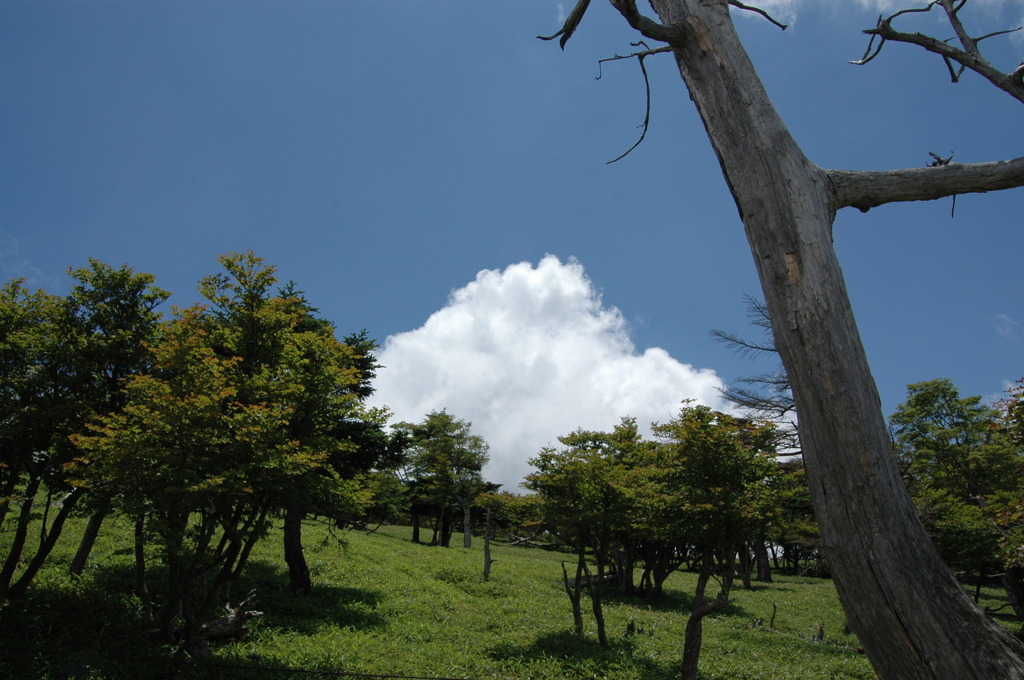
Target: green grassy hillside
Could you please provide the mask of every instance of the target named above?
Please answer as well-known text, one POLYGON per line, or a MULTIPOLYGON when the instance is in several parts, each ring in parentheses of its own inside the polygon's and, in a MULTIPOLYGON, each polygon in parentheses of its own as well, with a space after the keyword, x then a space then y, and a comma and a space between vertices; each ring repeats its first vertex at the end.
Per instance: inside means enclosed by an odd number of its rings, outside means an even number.
MULTIPOLYGON (((265 612, 246 638, 214 645, 215 665, 199 665, 149 641, 141 605, 134 596, 129 527, 110 523, 93 554, 93 562, 80 580, 67 576, 65 565, 75 547, 70 540, 54 557, 24 605, 9 606, 0 613, 0 673, 13 678, 318 678, 350 673, 456 678, 676 678, 693 575, 676 573, 666 584, 666 597, 657 603, 608 596, 606 610, 611 649, 600 649, 588 615, 589 635, 582 640, 572 633, 571 609, 560 582, 562 553, 538 548, 492 546, 495 562, 490 580, 482 581, 482 541, 477 538, 473 549, 428 547, 411 543, 409 528, 386 527, 375 533, 331 532, 314 522, 306 526, 307 555, 316 588, 313 597, 295 598, 289 593, 278 534, 272 535, 256 552, 243 582, 234 586, 233 601, 255 588, 258 608, 265 612), (307 672, 271 672, 273 668, 307 672)), ((758 584, 753 591, 735 590, 733 603, 719 615, 707 620, 701 666, 705 679, 738 680, 875 678, 854 637, 843 633, 843 616, 830 580, 777 576, 774 584, 758 584), (777 608, 773 629, 768 626, 774 604, 777 608), (761 627, 751 625, 756 617, 766 620, 761 627)))

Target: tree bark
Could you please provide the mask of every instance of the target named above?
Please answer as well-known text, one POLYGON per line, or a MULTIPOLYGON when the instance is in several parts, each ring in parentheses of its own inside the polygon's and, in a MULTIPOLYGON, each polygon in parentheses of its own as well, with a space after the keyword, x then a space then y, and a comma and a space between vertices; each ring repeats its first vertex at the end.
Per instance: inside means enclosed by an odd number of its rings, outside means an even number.
POLYGON ((26 566, 18 580, 11 586, 7 592, 8 597, 13 600, 22 599, 26 594, 29 586, 43 565, 59 539, 65 523, 76 503, 84 492, 81 488, 74 488, 63 500, 58 511, 49 527, 45 527, 47 520, 45 516, 42 520, 45 531, 36 550, 35 554, 26 566))
POLYGON ((765 541, 760 540, 754 542, 754 553, 757 573, 754 579, 755 581, 768 583, 772 582, 771 564, 768 552, 768 548, 765 541))
POLYGON ((836 208, 853 207, 865 212, 873 207, 892 202, 931 200, 958 194, 979 193, 1020 187, 1024 182, 1024 157, 1010 160, 976 164, 950 163, 942 166, 883 171, 855 171, 829 170, 828 174, 831 181, 836 208))
POLYGON ((471 511, 472 507, 468 498, 462 502, 463 518, 463 524, 464 548, 468 549, 472 547, 472 535, 473 531, 472 524, 472 515, 471 511))
POLYGON ((285 513, 283 537, 284 543, 284 557, 289 570, 290 590, 295 595, 303 596, 312 594, 311 576, 304 555, 301 536, 302 522, 304 512, 296 506, 288 506, 285 513))
POLYGON ((77 551, 68 568, 70 575, 79 576, 83 573, 103 523, 109 511, 105 506, 91 515, 83 532, 77 551))
POLYGON ((742 543, 738 548, 739 552, 739 569, 742 587, 746 590, 752 590, 752 574, 754 566, 750 550, 750 546, 746 543, 742 543))
POLYGON ((696 680, 698 676, 698 663, 702 645, 703 621, 705 617, 722 609, 728 604, 735 565, 735 552, 731 547, 722 561, 721 568, 721 589, 715 599, 710 602, 706 601, 706 588, 715 568, 715 558, 713 548, 704 548, 701 556, 696 589, 690 615, 687 620, 684 636, 684 645, 681 672, 682 680, 696 680))
POLYGON ((563 585, 566 593, 569 598, 571 603, 574 622, 574 628, 576 635, 582 637, 584 633, 584 624, 582 615, 581 604, 582 585, 585 563, 585 550, 579 550, 577 557, 577 564, 575 574, 575 579, 570 580, 564 562, 562 563, 563 579, 563 585))
POLYGON ((485 513, 484 546, 483 553, 484 561, 483 576, 483 580, 487 581, 490 575, 492 563, 497 560, 492 560, 490 547, 492 535, 491 512, 491 508, 486 508, 485 513))
POLYGON ((453 531, 451 513, 447 511, 447 508, 442 508, 441 515, 439 522, 440 535, 439 540, 435 539, 435 545, 439 544, 442 547, 449 548, 451 543, 451 538, 453 531))
POLYGON ((598 571, 596 577, 592 577, 584 561, 583 566, 584 577, 586 580, 591 599, 592 608, 597 628, 599 645, 606 649, 609 645, 606 630, 605 618, 603 612, 603 602, 602 598, 605 585, 605 572, 603 563, 598 560, 597 567, 598 571))
POLYGON ((880 405, 832 243, 832 223, 838 206, 859 204, 848 192, 838 197, 829 174, 806 159, 774 109, 736 33, 726 0, 653 0, 663 26, 640 17, 632 0, 611 0, 633 26, 653 38, 671 42, 681 74, 701 116, 742 219, 774 327, 775 341, 794 389, 808 479, 824 546, 852 630, 858 635, 875 670, 883 680, 1024 678, 1024 646, 977 608, 939 556, 917 518, 897 470, 880 405))
POLYGON ((8 548, 8 552, 3 565, 0 569, 0 605, 9 597, 10 587, 23 553, 26 542, 36 496, 42 481, 38 475, 33 475, 30 479, 23 494, 23 498, 14 533, 8 548))

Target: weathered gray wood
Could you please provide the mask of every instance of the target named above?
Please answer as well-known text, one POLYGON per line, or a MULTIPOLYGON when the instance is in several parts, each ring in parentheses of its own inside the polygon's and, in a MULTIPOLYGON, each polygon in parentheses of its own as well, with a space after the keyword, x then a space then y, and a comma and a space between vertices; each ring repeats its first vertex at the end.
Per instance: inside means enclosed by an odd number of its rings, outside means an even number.
POLYGON ((851 206, 865 212, 871 208, 890 202, 932 200, 958 194, 977 193, 1020 187, 1024 182, 1024 157, 1010 160, 989 163, 971 164, 951 163, 947 165, 886 171, 854 171, 830 170, 828 174, 833 186, 835 208, 851 206))
MULTIPOLYGON (((866 176, 829 174, 809 161, 795 143, 767 96, 732 25, 727 0, 651 0, 663 25, 651 30, 632 2, 611 0, 631 23, 651 37, 672 43, 680 71, 703 120, 742 219, 774 325, 775 341, 793 386, 809 483, 823 540, 852 630, 857 634, 879 676, 887 680, 1024 678, 1024 647, 976 607, 938 555, 919 522, 897 471, 876 391, 832 243, 831 228, 838 207, 859 204, 858 192, 879 196, 878 181, 866 176), (859 181, 874 189, 857 188, 859 181)), ((901 176, 922 190, 930 179, 901 176)))

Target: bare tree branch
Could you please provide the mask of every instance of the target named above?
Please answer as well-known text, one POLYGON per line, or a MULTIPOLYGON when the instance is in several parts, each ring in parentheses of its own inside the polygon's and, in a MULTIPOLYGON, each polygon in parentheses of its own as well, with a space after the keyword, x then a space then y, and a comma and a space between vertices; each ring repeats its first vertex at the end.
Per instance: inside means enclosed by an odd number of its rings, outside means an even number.
POLYGON ((922 168, 916 168, 886 171, 855 171, 827 170, 832 186, 834 208, 855 207, 863 212, 886 203, 931 200, 959 194, 976 193, 1024 187, 1024 156, 1012 160, 975 164, 950 163, 922 168))
POLYGON ((788 24, 783 24, 772 17, 764 10, 760 8, 746 5, 736 0, 729 0, 730 5, 746 11, 751 11, 761 15, 771 23, 779 27, 780 29, 785 30, 788 28, 788 24))
MULTIPOLYGON (((663 46, 655 49, 649 49, 628 55, 617 55, 599 60, 599 65, 609 61, 633 58, 637 58, 643 75, 646 93, 646 107, 644 120, 641 126, 642 130, 640 137, 630 148, 616 158, 606 162, 606 164, 616 163, 630 153, 641 144, 645 137, 649 128, 651 101, 651 93, 648 73, 644 61, 647 56, 672 51, 671 46, 663 46)), ((640 46, 648 47, 645 42, 640 42, 630 44, 635 47, 640 46)), ((598 79, 602 77, 600 69, 598 79)))
POLYGON ((590 0, 579 0, 563 24, 563 28, 556 33, 550 36, 536 36, 542 40, 551 40, 557 37, 561 36, 559 43, 561 48, 564 50, 565 44, 572 36, 579 24, 589 5, 590 0))
POLYGON ((887 41, 892 41, 913 44, 942 57, 953 82, 958 82, 964 70, 971 69, 1014 98, 1024 103, 1024 62, 1009 74, 1002 73, 983 57, 978 47, 978 43, 991 37, 1004 35, 1020 30, 1021 27, 993 32, 977 37, 972 37, 959 19, 959 12, 966 4, 967 0, 956 3, 951 0, 935 0, 924 7, 903 9, 887 17, 879 17, 876 27, 862 32, 872 37, 862 58, 851 63, 858 65, 866 64, 874 59, 887 41), (929 12, 937 6, 941 8, 954 31, 960 47, 953 46, 949 40, 942 40, 920 33, 909 33, 896 30, 892 25, 895 19, 908 14, 929 12), (875 38, 879 39, 876 47, 875 38))

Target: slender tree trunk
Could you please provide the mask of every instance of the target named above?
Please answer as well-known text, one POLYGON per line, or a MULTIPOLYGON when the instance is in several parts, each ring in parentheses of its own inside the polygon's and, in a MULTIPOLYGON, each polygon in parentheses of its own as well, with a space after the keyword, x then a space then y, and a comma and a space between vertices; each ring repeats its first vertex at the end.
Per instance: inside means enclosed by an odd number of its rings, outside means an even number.
POLYGON ((472 534, 473 532, 471 510, 471 505, 468 499, 462 503, 463 515, 463 526, 464 548, 468 549, 472 547, 472 534))
POLYGON ((69 574, 79 577, 83 573, 103 523, 110 509, 105 506, 96 511, 91 515, 83 532, 77 551, 68 568, 69 574))
POLYGON ((706 589, 709 581, 715 570, 715 557, 713 549, 705 548, 701 556, 697 583, 690 615, 685 628, 681 676, 683 680, 696 680, 698 676, 698 664, 703 638, 703 618, 727 606, 735 567, 735 552, 732 548, 724 555, 721 565, 721 590, 712 602, 706 601, 706 589))
POLYGON ((309 569, 304 554, 301 535, 304 512, 296 506, 291 505, 286 508, 284 523, 284 557, 289 570, 289 579, 291 592, 295 595, 303 596, 312 594, 312 587, 309 569))
POLYGON ((2 471, 2 475, 4 480, 3 485, 0 489, 0 526, 4 525, 11 506, 11 502, 15 495, 15 490, 20 479, 21 475, 17 468, 8 468, 2 471))
POLYGON ((8 598, 13 578, 22 555, 27 538, 35 499, 40 487, 41 481, 38 476, 32 476, 29 481, 25 490, 17 522, 3 566, 0 570, 0 605, 8 598))
POLYGON ((771 563, 769 559, 768 547, 764 540, 760 540, 754 542, 754 555, 757 573, 754 580, 760 582, 768 583, 772 582, 771 563))
MULTIPOLYGON (((775 341, 792 384, 800 420, 800 433, 809 484, 822 537, 844 608, 876 671, 883 680, 1024 678, 1024 645, 990 619, 971 600, 938 555, 918 519, 898 473, 874 381, 871 376, 831 238, 836 201, 829 174, 806 159, 772 106, 736 33, 725 0, 653 0, 653 4, 670 33, 659 33, 672 41, 679 70, 700 113, 744 224, 774 327, 775 341)), ((645 28, 633 15, 630 23, 645 28)))
POLYGON ((432 524, 432 536, 430 544, 432 546, 438 546, 444 538, 439 538, 443 533, 443 527, 446 515, 444 508, 442 507, 434 518, 432 524))
POLYGON ((147 584, 145 550, 145 518, 139 518, 134 524, 134 552, 136 587, 136 594, 140 599, 148 618, 152 619, 152 610, 151 599, 147 584))
POLYGON ((169 553, 166 559, 168 570, 167 600, 161 610, 159 621, 159 629, 164 639, 169 642, 175 642, 175 627, 178 620, 182 615, 184 605, 187 595, 187 570, 181 555, 172 553, 175 548, 180 551, 181 547, 180 542, 178 545, 169 547, 169 553))
POLYGON ((687 621, 684 636, 684 644, 681 671, 682 680, 693 680, 697 678, 699 658, 702 645, 703 623, 704 615, 698 615, 699 608, 703 607, 706 588, 710 575, 702 568, 699 574, 693 602, 693 610, 687 621))
POLYGON ((451 516, 451 513, 446 510, 448 509, 443 509, 440 521, 440 543, 441 547, 449 548, 451 544, 451 538, 453 531, 451 516))
POLYGON ((605 586, 604 576, 605 572, 603 564, 599 561, 597 565, 597 573, 596 578, 592 578, 584 562, 585 577, 588 581, 588 588, 590 593, 593 612, 597 629, 599 645, 606 649, 609 645, 606 630, 605 618, 603 612, 603 593, 605 586))
MULTIPOLYGON (((16 582, 9 588, 8 595, 13 601, 24 597, 29 586, 43 565, 56 544, 62 532, 63 527, 75 504, 84 492, 81 488, 74 488, 64 499, 59 510, 50 525, 46 530, 34 555, 16 582)), ((47 521, 44 516, 43 523, 47 521)))
POLYGON ((584 625, 581 607, 582 583, 584 577, 585 567, 585 548, 578 551, 576 568, 575 573, 575 579, 570 580, 564 562, 562 563, 563 579, 563 585, 571 603, 574 622, 574 628, 576 635, 582 637, 584 633, 584 625))
POLYGON ((491 513, 490 508, 486 508, 485 513, 484 546, 483 552, 484 556, 483 581, 488 581, 491 570, 491 566, 495 560, 491 559, 491 550, 490 550, 492 534, 491 513))
POLYGON ((754 565, 748 543, 743 543, 738 546, 739 563, 739 567, 742 585, 744 589, 748 590, 752 589, 752 574, 754 565))
POLYGON ((417 544, 421 543, 420 534, 420 514, 413 512, 411 517, 412 523, 412 542, 417 544))
POLYGON ((617 577, 616 584, 621 594, 632 595, 636 593, 635 577, 636 553, 636 549, 633 541, 627 539, 619 543, 622 547, 617 550, 615 559, 616 573, 617 577))

